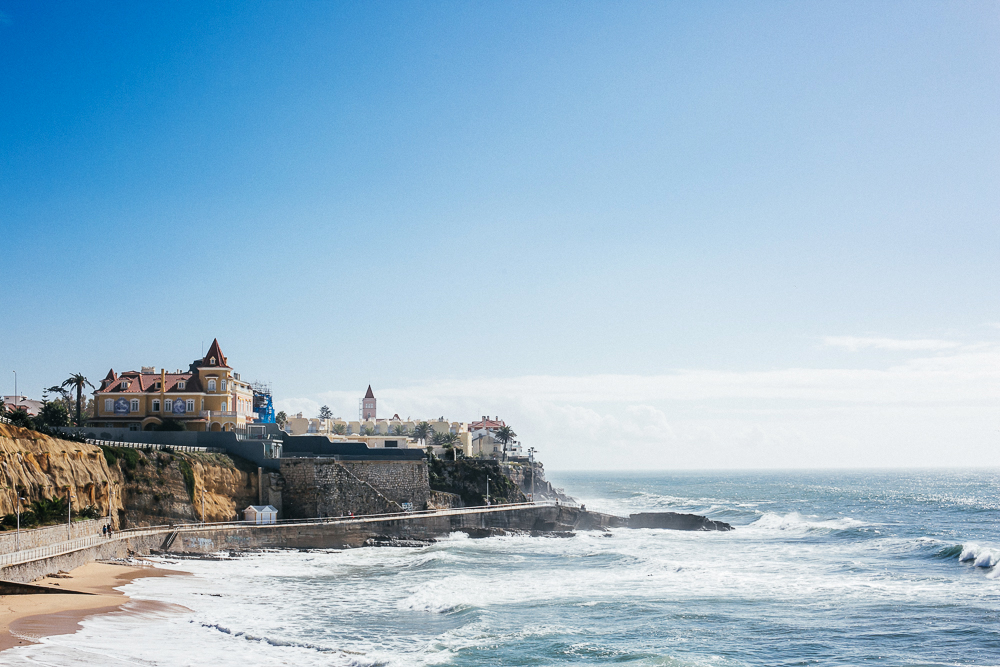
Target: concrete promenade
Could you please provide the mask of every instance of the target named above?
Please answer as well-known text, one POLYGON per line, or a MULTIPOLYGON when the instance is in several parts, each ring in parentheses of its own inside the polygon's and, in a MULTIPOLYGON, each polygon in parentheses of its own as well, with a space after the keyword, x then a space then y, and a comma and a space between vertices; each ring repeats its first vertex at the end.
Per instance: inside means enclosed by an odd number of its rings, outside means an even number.
POLYGON ((0 580, 28 582, 61 569, 66 570, 94 560, 148 554, 156 551, 197 554, 265 548, 344 548, 395 540, 429 540, 443 537, 454 531, 485 532, 496 529, 513 530, 562 531, 578 528, 599 528, 605 525, 613 525, 616 518, 583 511, 578 508, 547 503, 522 503, 516 504, 363 516, 281 521, 277 523, 259 525, 243 522, 175 524, 118 531, 109 538, 99 534, 66 540, 47 545, 0 554, 0 580))

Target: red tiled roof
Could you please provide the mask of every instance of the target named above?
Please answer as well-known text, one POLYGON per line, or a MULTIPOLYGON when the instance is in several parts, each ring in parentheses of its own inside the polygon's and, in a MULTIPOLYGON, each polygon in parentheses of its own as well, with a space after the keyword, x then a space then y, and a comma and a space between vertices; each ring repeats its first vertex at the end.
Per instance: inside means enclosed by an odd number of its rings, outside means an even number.
MULTIPOLYGON (((110 384, 99 389, 97 393, 160 393, 157 384, 161 378, 161 374, 144 374, 130 371, 124 373, 110 384), (124 389, 121 388, 121 381, 128 381, 128 387, 124 389)), ((163 376, 165 392, 182 393, 192 392, 199 393, 203 392, 199 379, 196 375, 189 373, 170 373, 163 376), (176 385, 181 381, 185 381, 185 389, 179 389, 176 385)))
POLYGON ((372 391, 371 385, 369 385, 367 391, 367 392, 364 398, 375 398, 372 391))
POLYGON ((214 366, 217 367, 228 367, 227 361, 221 350, 217 339, 213 339, 213 342, 204 358, 201 360, 200 367, 207 367, 214 366), (214 358, 216 363, 211 363, 212 358, 214 358))
POLYGON ((468 427, 470 431, 483 429, 494 430, 501 428, 505 426, 505 422, 501 420, 487 420, 481 421, 471 422, 468 427))

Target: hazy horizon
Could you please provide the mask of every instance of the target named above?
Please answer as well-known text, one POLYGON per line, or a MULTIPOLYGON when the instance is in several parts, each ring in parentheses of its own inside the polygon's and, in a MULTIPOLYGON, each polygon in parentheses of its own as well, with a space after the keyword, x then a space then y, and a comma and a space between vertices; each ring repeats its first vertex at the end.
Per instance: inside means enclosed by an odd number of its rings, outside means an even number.
POLYGON ((1000 466, 1000 313, 998 309, 1000 222, 1000 14, 995 3, 527 3, 36 3, 0 2, 0 110, 0 395, 18 391, 33 398, 77 371, 97 383, 110 369, 185 368, 215 337, 243 379, 271 381, 278 409, 315 415, 321 404, 348 418, 371 383, 382 414, 470 421, 487 414, 505 419, 551 470, 623 469, 640 456, 646 469, 775 469, 1000 466))

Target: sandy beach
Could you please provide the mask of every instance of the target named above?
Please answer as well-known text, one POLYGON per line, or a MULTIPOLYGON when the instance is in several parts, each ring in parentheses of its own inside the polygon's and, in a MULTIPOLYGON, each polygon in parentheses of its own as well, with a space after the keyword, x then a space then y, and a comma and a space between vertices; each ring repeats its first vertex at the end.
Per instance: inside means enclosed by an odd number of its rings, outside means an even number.
MULTIPOLYGON (((33 594, 0 596, 0 651, 32 643, 40 637, 75 633, 79 628, 79 622, 92 615, 122 610, 131 599, 116 589, 137 578, 187 574, 178 570, 100 563, 89 563, 66 574, 47 577, 33 583, 48 588, 81 591, 92 595, 39 593, 33 594)), ((158 606, 160 603, 142 601, 128 605, 158 606)))

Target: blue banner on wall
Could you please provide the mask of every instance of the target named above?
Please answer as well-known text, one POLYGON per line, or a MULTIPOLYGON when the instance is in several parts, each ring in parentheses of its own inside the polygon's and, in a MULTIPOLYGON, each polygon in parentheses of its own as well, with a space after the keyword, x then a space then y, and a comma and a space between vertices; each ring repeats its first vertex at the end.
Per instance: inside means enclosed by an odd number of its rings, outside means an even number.
POLYGON ((128 414, 130 410, 129 409, 129 401, 123 398, 115 399, 114 406, 114 414, 128 414))
POLYGON ((185 411, 185 400, 174 400, 173 411, 175 414, 184 413, 185 411))

